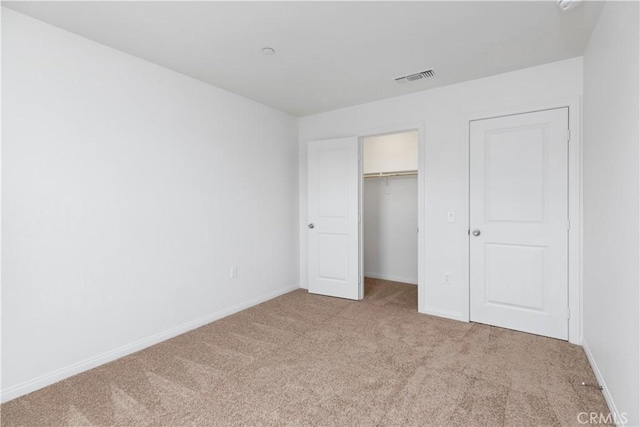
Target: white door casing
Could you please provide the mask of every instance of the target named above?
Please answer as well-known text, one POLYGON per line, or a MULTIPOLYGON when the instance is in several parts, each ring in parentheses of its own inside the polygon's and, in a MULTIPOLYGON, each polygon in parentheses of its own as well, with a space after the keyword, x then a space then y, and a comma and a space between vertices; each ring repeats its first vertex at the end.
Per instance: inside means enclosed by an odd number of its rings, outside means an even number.
POLYGON ((359 278, 359 149, 358 137, 308 142, 308 256, 309 292, 311 293, 357 300, 362 298, 361 285, 359 278))
POLYGON ((554 109, 474 121, 470 125, 470 320, 561 339, 568 339, 568 108, 554 109), (474 236, 476 229, 481 234, 474 236))

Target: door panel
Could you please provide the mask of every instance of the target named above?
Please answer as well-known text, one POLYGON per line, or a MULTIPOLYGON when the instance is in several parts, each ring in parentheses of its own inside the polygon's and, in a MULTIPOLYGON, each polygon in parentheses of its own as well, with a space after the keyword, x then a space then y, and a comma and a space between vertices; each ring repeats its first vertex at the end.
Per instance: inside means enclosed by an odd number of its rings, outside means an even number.
POLYGON ((470 268, 471 288, 470 319, 474 321, 562 339, 568 339, 568 147, 567 143, 568 109, 562 108, 470 122, 470 268))
POLYGON ((546 176, 545 171, 544 144, 547 128, 543 125, 539 125, 524 129, 509 129, 488 132, 486 136, 485 169, 487 179, 485 185, 485 205, 487 209, 487 220, 492 222, 497 221, 520 222, 541 222, 543 218, 545 197, 544 193, 546 176))
POLYGON ((317 233, 318 253, 319 257, 318 264, 318 278, 323 279, 329 279, 346 281, 348 278, 348 236, 343 234, 339 234, 317 233))
POLYGON ((515 245, 491 244, 485 244, 485 287, 486 303, 498 306, 509 307, 517 307, 541 311, 543 307, 543 271, 545 271, 545 261, 547 248, 543 247, 515 245), (530 274, 521 274, 528 271, 530 274))
POLYGON ((345 138, 310 142, 308 146, 308 222, 314 226, 307 229, 309 236, 308 242, 309 266, 309 292, 323 295, 354 299, 361 299, 362 295, 359 277, 359 245, 358 208, 359 204, 358 189, 359 179, 358 138, 345 138))

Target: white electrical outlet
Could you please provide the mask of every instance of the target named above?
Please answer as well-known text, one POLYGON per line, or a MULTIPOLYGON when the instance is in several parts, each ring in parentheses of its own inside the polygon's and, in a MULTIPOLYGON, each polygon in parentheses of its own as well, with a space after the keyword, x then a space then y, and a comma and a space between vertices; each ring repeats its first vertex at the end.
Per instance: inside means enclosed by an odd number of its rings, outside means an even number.
POLYGON ((451 282, 451 273, 449 272, 444 272, 443 275, 443 283, 446 284, 450 284, 451 282))
POLYGON ((447 217, 448 222, 450 223, 454 223, 455 221, 455 212, 453 211, 449 211, 447 217))
POLYGON ((238 271, 237 266, 232 266, 230 272, 230 277, 232 278, 236 278, 238 275, 238 271))

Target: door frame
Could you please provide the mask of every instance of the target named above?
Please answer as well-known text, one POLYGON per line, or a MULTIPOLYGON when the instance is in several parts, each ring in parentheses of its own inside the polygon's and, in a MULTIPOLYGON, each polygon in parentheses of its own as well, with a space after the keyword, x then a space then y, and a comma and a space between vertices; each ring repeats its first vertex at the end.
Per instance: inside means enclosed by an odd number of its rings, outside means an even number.
MULTIPOLYGON (((466 115, 463 119, 463 126, 467 135, 463 142, 463 174, 466 188, 465 209, 467 227, 469 230, 470 224, 470 122, 480 120, 552 109, 569 108, 569 120, 570 138, 568 154, 568 196, 570 228, 568 234, 568 308, 569 312, 568 325, 568 342, 580 345, 582 341, 582 219, 581 122, 581 97, 575 97, 552 100, 539 103, 508 107, 494 110, 476 112, 466 115)), ((463 320, 470 322, 470 288, 471 284, 470 271, 470 241, 467 237, 465 244, 467 259, 464 275, 466 279, 467 286, 463 287, 463 320)))
POLYGON ((425 267, 424 256, 425 204, 424 190, 425 170, 425 165, 424 122, 409 123, 382 127, 358 132, 359 148, 359 254, 360 299, 364 297, 364 251, 363 242, 364 233, 363 226, 363 192, 364 184, 363 161, 363 139, 369 137, 387 135, 413 131, 417 131, 418 137, 418 173, 417 177, 418 217, 418 301, 417 311, 422 313, 424 306, 424 296, 425 292, 424 285, 424 271, 425 267))

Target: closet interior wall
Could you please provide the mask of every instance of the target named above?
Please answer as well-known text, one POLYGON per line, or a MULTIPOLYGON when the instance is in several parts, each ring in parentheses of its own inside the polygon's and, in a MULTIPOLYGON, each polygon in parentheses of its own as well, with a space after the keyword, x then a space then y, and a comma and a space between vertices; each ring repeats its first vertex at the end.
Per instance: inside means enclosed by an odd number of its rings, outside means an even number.
POLYGON ((417 132, 412 131, 395 134, 363 138, 364 177, 363 192, 363 231, 364 273, 365 277, 382 279, 413 284, 418 284, 418 191, 417 168, 417 132))

